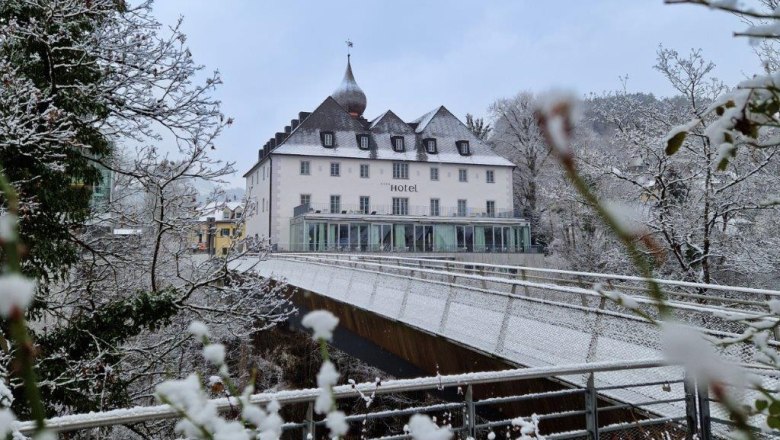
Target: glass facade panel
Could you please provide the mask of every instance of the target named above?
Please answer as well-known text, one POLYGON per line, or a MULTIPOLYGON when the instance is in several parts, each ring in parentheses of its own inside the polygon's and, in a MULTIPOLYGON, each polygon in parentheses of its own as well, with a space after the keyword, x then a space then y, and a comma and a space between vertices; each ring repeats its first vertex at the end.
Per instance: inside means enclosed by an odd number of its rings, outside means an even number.
POLYGON ((455 225, 436 225, 434 228, 435 233, 434 250, 438 252, 453 252, 457 251, 459 246, 457 242, 456 227, 455 225))
POLYGON ((327 251, 350 252, 528 252, 530 233, 528 226, 521 226, 494 224, 469 224, 467 220, 460 224, 422 224, 406 221, 402 223, 372 223, 355 219, 355 221, 341 220, 332 222, 325 220, 308 220, 299 217, 290 223, 290 249, 294 251, 305 251, 318 252, 327 251))

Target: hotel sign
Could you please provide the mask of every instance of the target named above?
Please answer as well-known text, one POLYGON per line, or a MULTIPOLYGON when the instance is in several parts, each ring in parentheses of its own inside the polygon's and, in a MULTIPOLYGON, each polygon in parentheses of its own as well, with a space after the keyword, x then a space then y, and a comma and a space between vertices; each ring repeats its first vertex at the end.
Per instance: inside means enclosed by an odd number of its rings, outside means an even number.
POLYGON ((404 192, 408 193, 417 192, 417 184, 412 185, 408 184, 397 184, 383 183, 383 185, 389 186, 391 192, 404 192))

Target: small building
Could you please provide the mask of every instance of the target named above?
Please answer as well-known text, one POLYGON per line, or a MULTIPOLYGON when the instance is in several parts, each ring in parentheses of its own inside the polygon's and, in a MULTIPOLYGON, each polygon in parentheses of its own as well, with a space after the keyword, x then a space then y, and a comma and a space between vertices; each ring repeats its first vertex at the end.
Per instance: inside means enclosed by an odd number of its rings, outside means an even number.
POLYGON ((302 112, 259 150, 257 161, 245 174, 247 199, 247 237, 255 241, 269 242, 275 249, 297 251, 355 251, 368 252, 391 251, 429 252, 524 252, 530 248, 529 221, 518 216, 513 204, 512 163, 496 153, 445 107, 441 106, 407 123, 390 109, 369 121, 363 117, 367 102, 366 96, 356 83, 349 58, 342 85, 311 112, 302 112))
POLYGON ((225 201, 223 202, 212 202, 198 209, 199 216, 192 241, 194 251, 214 255, 227 255, 232 245, 241 246, 244 235, 244 225, 241 221, 244 211, 243 203, 236 201, 225 201))

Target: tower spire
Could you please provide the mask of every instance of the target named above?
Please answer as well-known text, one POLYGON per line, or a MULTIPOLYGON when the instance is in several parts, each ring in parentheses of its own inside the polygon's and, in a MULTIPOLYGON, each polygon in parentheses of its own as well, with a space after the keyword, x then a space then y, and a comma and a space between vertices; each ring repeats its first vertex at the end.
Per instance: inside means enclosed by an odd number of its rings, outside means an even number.
POLYGON ((353 42, 348 39, 346 41, 348 61, 344 77, 341 84, 331 95, 344 109, 354 117, 360 117, 365 110, 367 102, 365 93, 360 88, 357 84, 354 77, 351 66, 351 52, 350 50, 353 46, 353 42))

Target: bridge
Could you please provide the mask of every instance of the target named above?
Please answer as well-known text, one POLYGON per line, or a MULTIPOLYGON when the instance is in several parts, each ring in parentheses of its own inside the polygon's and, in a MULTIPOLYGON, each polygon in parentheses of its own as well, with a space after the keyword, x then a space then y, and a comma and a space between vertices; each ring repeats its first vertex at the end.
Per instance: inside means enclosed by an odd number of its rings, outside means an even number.
MULTIPOLYGON (((371 420, 405 420, 416 412, 437 416, 463 438, 488 438, 487 433, 510 429, 516 419, 538 415, 542 434, 549 440, 616 438, 719 438, 734 426, 715 397, 701 384, 686 376, 683 367, 663 361, 658 327, 635 314, 636 309, 654 319, 658 316, 642 278, 627 276, 407 256, 293 253, 281 253, 262 258, 246 258, 233 267, 253 271, 295 287, 293 301, 303 309, 324 308, 333 311, 341 319, 334 343, 361 351, 362 358, 384 369, 386 362, 416 369, 397 379, 373 383, 340 385, 333 392, 342 408, 352 408, 347 418, 355 434, 371 420), (441 397, 440 403, 384 410, 354 409, 367 396, 396 395, 423 391, 441 397)), ((715 338, 730 338, 744 331, 744 324, 731 320, 726 314, 737 310, 745 316, 764 317, 768 299, 780 298, 779 291, 659 280, 675 318, 715 338)), ((60 432, 124 426, 177 417, 177 410, 165 405, 59 417, 47 421, 48 428, 60 432)), ((287 420, 283 430, 310 439, 324 438, 324 423, 311 412, 318 389, 254 394, 250 400, 261 405, 275 400, 288 408, 303 405, 302 416, 287 420)), ((747 344, 729 346, 722 353, 758 377, 766 389, 779 389, 779 374, 756 365, 754 347, 747 344)), ((412 438, 400 429, 380 432, 383 440, 412 438)), ((228 399, 215 399, 217 408, 227 411, 236 405, 228 399)), ((780 432, 756 432, 758 438, 777 438, 780 432)), ((18 428, 24 433, 32 432, 33 422, 22 422, 18 428)), ((728 391, 750 399, 754 392, 732 389, 728 391)), ((768 343, 777 349, 776 337, 768 343)), ((360 438, 373 437, 363 431, 360 438)))
MULTIPOLYGON (((261 262, 251 261, 244 262, 262 275, 282 280, 306 293, 294 296, 295 303, 304 309, 324 308, 336 313, 346 329, 411 364, 423 373, 436 374, 441 370, 448 374, 517 367, 544 368, 566 365, 663 358, 660 328, 634 312, 639 310, 651 318, 658 318, 657 309, 647 292, 645 280, 639 277, 437 259, 375 254, 301 253, 278 253, 261 262), (632 310, 607 297, 632 305, 632 310)), ((725 316, 738 308, 743 314, 759 316, 767 312, 767 299, 780 298, 779 291, 658 279, 667 298, 674 318, 716 338, 734 337, 745 330, 744 325, 725 316)), ((597 386, 602 389, 600 396, 610 401, 631 404, 653 402, 651 414, 675 419, 685 415, 683 387, 646 387, 626 389, 620 385, 631 382, 670 383, 680 380, 683 374, 679 366, 599 374, 597 386)), ((755 350, 750 344, 737 344, 724 349, 724 355, 738 363, 754 363, 755 350)), ((587 386, 588 375, 563 379, 563 385, 582 389, 587 386)), ((716 405, 712 409, 712 417, 726 425, 726 411, 716 405)), ((778 380, 767 377, 765 385, 776 389, 778 380)), ((511 394, 529 391, 512 389, 511 394)), ((778 346, 776 339, 769 343, 778 346)))

